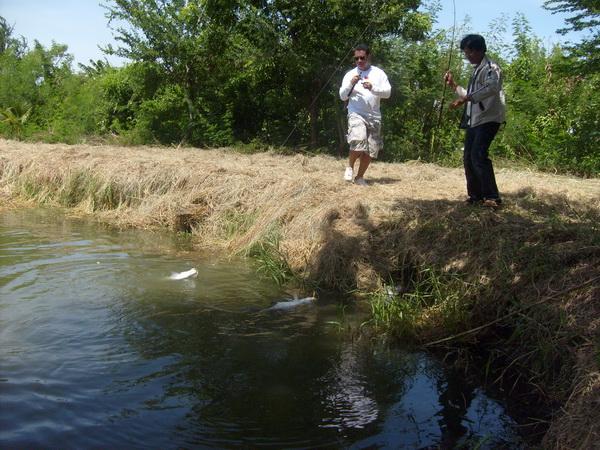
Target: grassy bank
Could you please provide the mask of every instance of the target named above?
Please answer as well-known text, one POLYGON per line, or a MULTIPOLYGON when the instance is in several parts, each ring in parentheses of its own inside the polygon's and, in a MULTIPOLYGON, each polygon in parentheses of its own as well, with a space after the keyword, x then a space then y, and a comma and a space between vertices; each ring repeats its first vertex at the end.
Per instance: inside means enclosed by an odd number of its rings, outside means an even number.
POLYGON ((301 283, 310 288, 368 293, 373 316, 368 328, 393 340, 407 341, 463 359, 474 353, 484 355, 490 383, 502 385, 518 402, 539 401, 552 416, 548 428, 532 420, 527 434, 543 431, 540 444, 545 448, 599 448, 600 432, 600 179, 587 180, 507 169, 497 169, 497 178, 506 206, 498 212, 463 207, 464 181, 463 171, 412 162, 404 164, 375 163, 367 174, 373 186, 365 188, 341 181, 345 162, 323 156, 259 154, 245 155, 226 150, 135 148, 34 144, 0 141, 0 198, 5 205, 18 201, 67 206, 77 215, 85 215, 120 226, 161 227, 192 233, 198 246, 216 247, 256 257, 266 273, 282 283, 301 283), (398 286, 399 296, 385 295, 387 286, 398 286))

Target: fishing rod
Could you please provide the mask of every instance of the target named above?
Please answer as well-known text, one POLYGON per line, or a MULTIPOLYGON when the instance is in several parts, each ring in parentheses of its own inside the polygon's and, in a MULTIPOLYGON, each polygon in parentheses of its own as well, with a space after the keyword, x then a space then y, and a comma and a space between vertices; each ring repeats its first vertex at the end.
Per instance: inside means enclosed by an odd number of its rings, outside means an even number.
MULTIPOLYGON (((453 24, 449 55, 448 61, 448 65, 445 73, 448 73, 450 69, 453 55, 454 44, 456 27, 456 9, 455 0, 453 0, 453 24)), ((444 80, 444 84, 442 96, 439 106, 439 111, 437 123, 437 127, 439 127, 441 122, 443 111, 444 104, 447 85, 444 80)))
MULTIPOLYGON (((440 127, 443 112, 445 97, 447 85, 444 79, 444 85, 441 99, 438 104, 437 98, 434 102, 434 109, 439 107, 438 117, 436 126, 432 128, 431 138, 430 145, 430 154, 433 155, 434 151, 434 146, 436 134, 436 130, 440 127)), ((453 21, 452 34, 448 61, 448 65, 445 73, 448 73, 450 69, 452 60, 456 27, 456 9, 455 0, 453 0, 453 21)))

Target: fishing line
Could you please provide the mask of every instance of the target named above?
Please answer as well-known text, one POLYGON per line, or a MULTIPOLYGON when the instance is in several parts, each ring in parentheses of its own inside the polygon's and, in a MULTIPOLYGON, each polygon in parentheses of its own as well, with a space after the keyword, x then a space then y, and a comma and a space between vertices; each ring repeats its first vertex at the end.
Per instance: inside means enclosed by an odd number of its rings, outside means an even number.
MULTIPOLYGON (((449 72, 453 55, 454 44, 456 27, 456 9, 455 0, 453 0, 453 24, 449 55, 447 69, 445 73, 449 72)), ((440 102, 438 119, 437 123, 437 127, 440 126, 443 110, 447 85, 444 80, 444 86, 441 100, 440 102)))
MULTIPOLYGON (((381 6, 373 16, 371 20, 363 30, 357 39, 354 44, 347 52, 336 68, 324 84, 323 86, 311 103, 308 110, 314 105, 325 89, 329 84, 335 75, 341 68, 345 64, 347 60, 354 51, 355 47, 360 43, 362 38, 373 23, 377 18, 381 12, 383 8, 389 0, 384 0, 381 6)), ((281 145, 282 148, 297 128, 295 124, 293 128, 281 145)))

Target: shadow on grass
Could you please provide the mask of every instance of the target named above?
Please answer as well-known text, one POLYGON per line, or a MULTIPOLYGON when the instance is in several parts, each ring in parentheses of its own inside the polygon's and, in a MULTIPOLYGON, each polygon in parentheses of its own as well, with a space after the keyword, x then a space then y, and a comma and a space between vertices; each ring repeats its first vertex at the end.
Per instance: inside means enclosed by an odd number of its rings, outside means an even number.
MULTIPOLYGON (((420 335, 413 338, 423 343, 461 331, 479 329, 466 339, 451 339, 437 349, 443 352, 467 346, 484 358, 480 362, 497 383, 513 392, 522 404, 535 403, 539 416, 559 411, 574 398, 573 391, 598 369, 597 351, 600 334, 600 213, 597 206, 571 200, 562 194, 537 198, 529 189, 514 194, 504 195, 504 206, 497 211, 479 207, 464 207, 461 202, 396 199, 388 217, 370 217, 365 208, 358 205, 354 214, 339 215, 325 231, 325 243, 314 261, 314 274, 318 274, 320 281, 337 288, 376 291, 384 282, 407 286, 409 290, 428 288, 419 277, 424 268, 432 268, 437 274, 436 283, 459 279, 461 283, 450 286, 428 286, 450 296, 455 288, 467 313, 459 317, 465 321, 448 328, 440 313, 445 299, 431 295, 421 318, 420 335)), ((582 403, 595 390, 581 388, 582 403)), ((574 435, 587 433, 588 424, 573 431, 574 435)), ((545 434, 547 427, 534 425, 532 431, 545 434)))

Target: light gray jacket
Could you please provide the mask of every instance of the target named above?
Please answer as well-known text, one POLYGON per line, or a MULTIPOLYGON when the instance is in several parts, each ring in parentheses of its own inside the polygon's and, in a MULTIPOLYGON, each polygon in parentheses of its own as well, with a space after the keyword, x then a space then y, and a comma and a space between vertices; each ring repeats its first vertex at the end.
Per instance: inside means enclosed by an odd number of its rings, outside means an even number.
POLYGON ((505 95, 503 89, 503 85, 502 70, 498 63, 485 56, 480 64, 474 68, 468 92, 463 86, 458 86, 455 91, 457 98, 461 98, 469 94, 474 102, 467 102, 467 112, 470 116, 470 121, 469 126, 473 127, 484 123, 493 122, 505 123, 506 119, 505 95))

